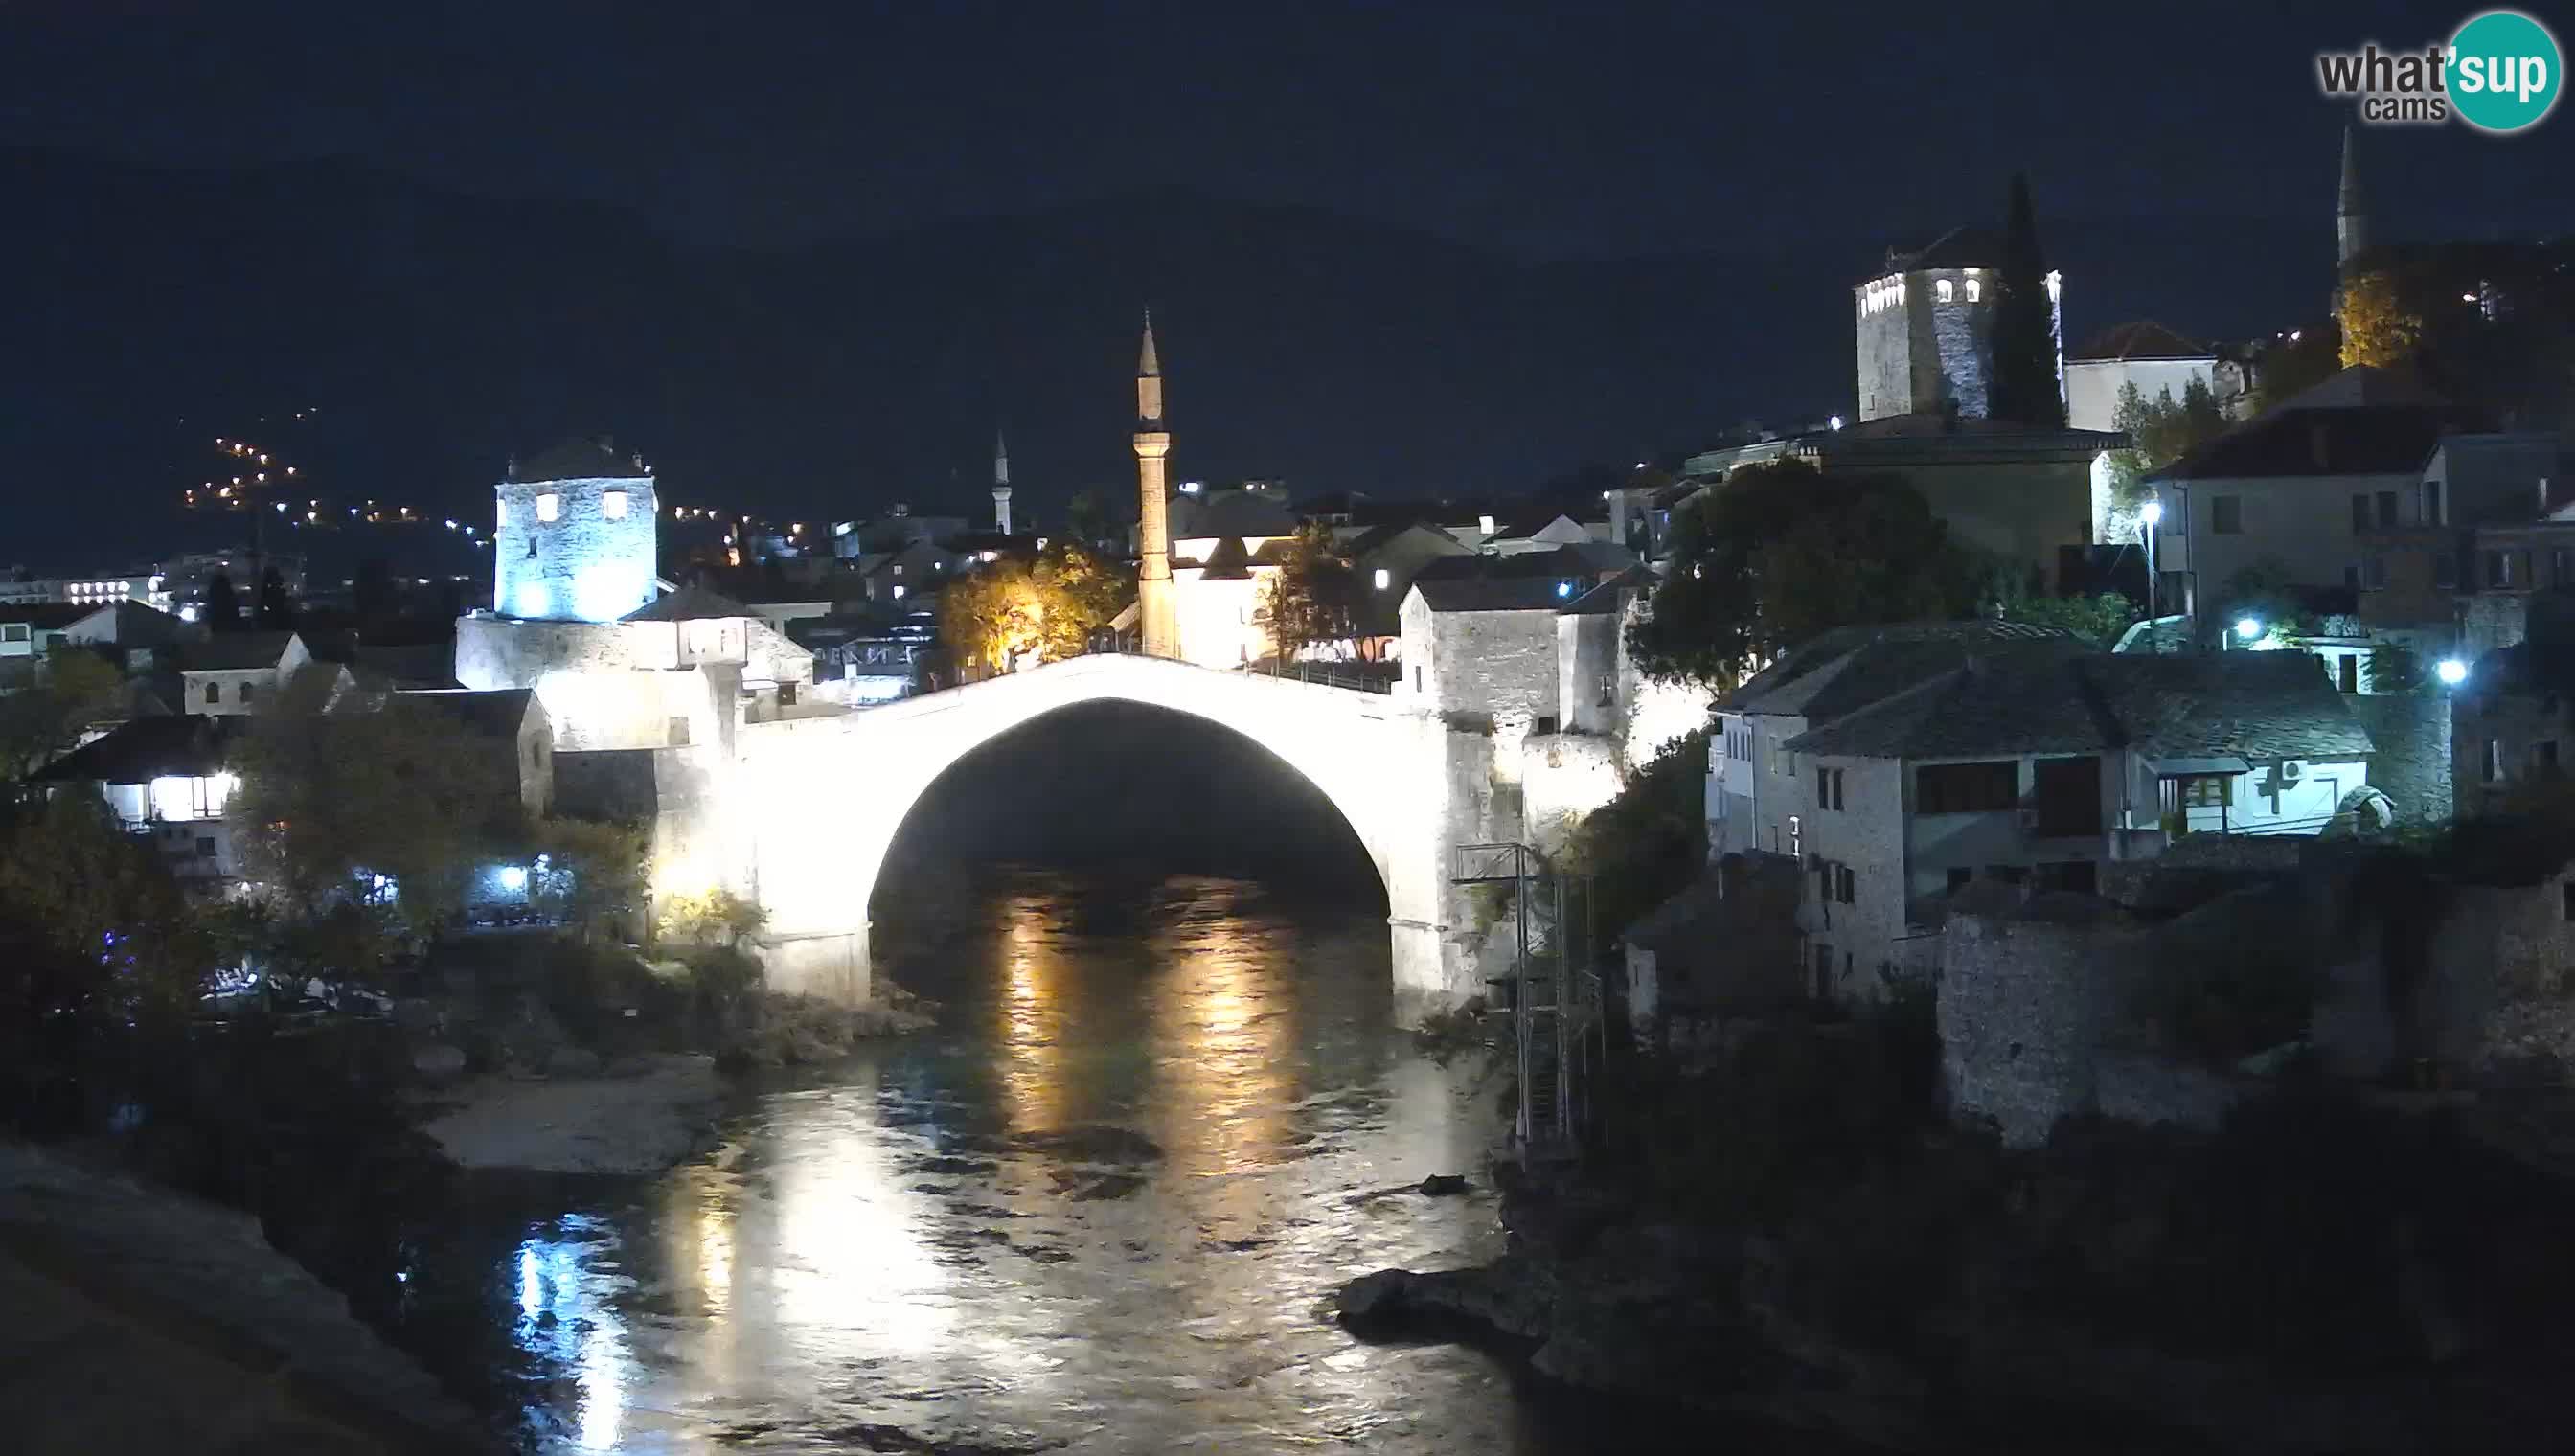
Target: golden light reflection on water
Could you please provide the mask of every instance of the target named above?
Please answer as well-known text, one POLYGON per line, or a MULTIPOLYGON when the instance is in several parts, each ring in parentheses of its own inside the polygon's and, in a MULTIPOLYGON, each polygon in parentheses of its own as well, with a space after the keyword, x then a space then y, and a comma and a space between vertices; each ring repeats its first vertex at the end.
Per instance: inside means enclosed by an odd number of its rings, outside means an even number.
POLYGON ((1060 949, 1040 917, 1039 906, 1023 898, 1007 904, 1003 947, 1005 986, 1000 1002, 1000 1080, 1010 1126, 1018 1131, 1051 1130, 1061 1125, 1065 1110, 1068 987, 1064 983, 1069 971, 1060 949))
POLYGON ((1166 1147, 1175 1173, 1207 1177, 1245 1173, 1276 1162, 1292 1139, 1293 1109, 1298 1097, 1296 1025, 1279 947, 1260 925, 1219 902, 1196 906, 1158 938, 1156 974, 1149 988, 1150 1034, 1163 1093, 1153 1097, 1153 1135, 1166 1147))

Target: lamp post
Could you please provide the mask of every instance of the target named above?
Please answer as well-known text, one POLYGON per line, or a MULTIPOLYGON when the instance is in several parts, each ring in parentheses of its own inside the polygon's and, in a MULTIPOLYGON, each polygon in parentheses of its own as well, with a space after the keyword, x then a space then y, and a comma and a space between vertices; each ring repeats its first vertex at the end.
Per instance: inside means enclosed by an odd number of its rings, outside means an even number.
POLYGON ((2164 510, 2159 500, 2149 500, 2140 510, 2141 530, 2148 581, 2148 610, 2146 618, 2149 630, 2149 643, 2152 650, 2160 652, 2160 637, 2156 627, 2158 600, 2158 581, 2156 559, 2156 540, 2164 510))

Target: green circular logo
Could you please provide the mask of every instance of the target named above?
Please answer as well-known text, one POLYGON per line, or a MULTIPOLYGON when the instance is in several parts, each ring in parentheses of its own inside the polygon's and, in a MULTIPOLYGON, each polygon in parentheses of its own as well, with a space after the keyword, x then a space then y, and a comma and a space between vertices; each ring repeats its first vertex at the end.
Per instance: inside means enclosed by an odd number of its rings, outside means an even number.
POLYGON ((2452 39, 2445 84, 2453 107, 2464 122, 2487 132, 2511 133, 2533 126, 2549 113, 2562 89, 2562 53, 2553 34, 2534 18, 2516 11, 2498 10, 2479 14, 2462 25, 2452 39))

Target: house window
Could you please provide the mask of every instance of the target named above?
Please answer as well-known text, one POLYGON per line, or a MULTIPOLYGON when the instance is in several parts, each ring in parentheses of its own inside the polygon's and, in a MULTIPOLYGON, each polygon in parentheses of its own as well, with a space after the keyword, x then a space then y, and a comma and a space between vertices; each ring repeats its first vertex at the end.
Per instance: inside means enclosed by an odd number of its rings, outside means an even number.
POLYGON ((2488 739, 2484 745, 2480 768, 2481 781, 2489 783, 2496 782, 2501 776, 2502 744, 2500 739, 2488 739))
POLYGON ((1848 864, 1838 864, 1833 867, 1835 897, 1841 904, 1852 904, 1855 898, 1855 873, 1848 864))
POLYGON ((0 624, 0 642, 24 643, 30 641, 30 633, 31 629, 29 624, 0 624))
POLYGON ((1935 286, 1937 299, 1939 303, 1949 303, 1953 301, 1954 287, 1950 280, 1944 279, 1937 281, 1935 286))
POLYGON ((2241 534, 2241 498, 2237 496, 2211 496, 2211 529, 2213 534, 2226 535, 2241 534))
POLYGON ((781 707, 795 707, 798 701, 798 686, 793 683, 780 683, 778 690, 778 702, 781 707))
POLYGON ((197 836, 195 842, 197 856, 201 858, 212 858, 216 856, 216 840, 210 836, 197 836))
POLYGON ((621 490, 612 490, 603 493, 601 500, 602 518, 613 521, 626 519, 628 512, 628 494, 621 490))
POLYGON ((2183 776, 2179 781, 2181 803, 2186 807, 2223 807, 2231 805, 2232 774, 2200 774, 2183 776))
POLYGON ((2362 559, 2361 584, 2365 590, 2385 590, 2387 583, 2386 561, 2382 554, 2373 553, 2362 559))
POLYGON ((1616 696, 1616 682, 1615 675, 1605 674, 1600 677, 1596 702, 1599 707, 1607 708, 1615 706, 1616 696))
POLYGON ((2514 585, 2513 554, 2507 551, 2491 550, 2483 553, 2484 563, 2484 581, 2487 588, 2507 588, 2514 585))
POLYGON ((247 705, 254 700, 256 684, 245 683, 239 686, 237 698, 240 703, 247 705))
POLYGON ((1916 769, 1914 811, 1920 813, 1983 812, 2009 810, 2018 800, 2018 762, 2010 760, 1986 762, 1925 765, 1916 769))
POLYGON ((2364 494, 2356 494, 2350 497, 2352 525, 2355 532, 2365 532, 2369 530, 2372 522, 2370 498, 2364 494))
POLYGON ((560 518, 561 496, 555 493, 544 493, 536 497, 536 517, 539 522, 554 522, 560 518))
POLYGON ((691 742, 691 732, 690 720, 684 716, 676 716, 668 718, 666 736, 668 746, 688 746, 691 742))
POLYGON ((1979 279, 1970 278, 1965 281, 1965 298, 1968 303, 1975 303, 1980 301, 1981 291, 1981 283, 1979 279))
POLYGON ((1372 579, 1373 589, 1381 592, 1389 589, 1390 582, 1390 569, 1378 568, 1373 570, 1372 579))
POLYGON ((2436 480, 2424 482, 2422 499, 2423 505, 2422 525, 2443 525, 2442 498, 2442 483, 2436 480))
POLYGON ((1412 686, 1416 693, 1423 691, 1423 669, 1417 666, 1412 669, 1412 686))
POLYGON ((2433 582, 2436 590, 2453 591, 2457 589, 2457 563, 2454 554, 2447 550, 2439 550, 2434 553, 2433 568, 2433 582))
POLYGON ((2346 695, 2357 695, 2359 691, 2359 656, 2355 654, 2343 654, 2336 659, 2338 691, 2346 695))
POLYGON ((2032 792, 2036 834, 2047 837, 2094 836, 2102 831, 2101 761, 2097 756, 2038 759, 2032 765, 2032 792))
POLYGON ((2377 525, 2381 528, 2395 528, 2398 524, 2398 493, 2394 491, 2379 491, 2375 495, 2377 525))
POLYGON ((1818 768, 1816 772, 1817 781, 1816 804, 1817 809, 1841 810, 1843 806, 1843 770, 1818 768))
POLYGON ((1789 854, 1791 859, 1802 861, 1802 820, 1800 815, 1789 815, 1787 819, 1789 838, 1789 854))
POLYGON ((2575 586, 2575 549, 2563 547, 2550 548, 2550 584, 2555 587, 2575 586))
POLYGON ((2559 766, 2558 745, 2557 740, 2549 739, 2536 742, 2532 747, 2532 760, 2534 768, 2543 773, 2553 775, 2559 766))
POLYGON ((221 684, 214 682, 209 682, 205 685, 204 702, 210 705, 221 703, 221 684))

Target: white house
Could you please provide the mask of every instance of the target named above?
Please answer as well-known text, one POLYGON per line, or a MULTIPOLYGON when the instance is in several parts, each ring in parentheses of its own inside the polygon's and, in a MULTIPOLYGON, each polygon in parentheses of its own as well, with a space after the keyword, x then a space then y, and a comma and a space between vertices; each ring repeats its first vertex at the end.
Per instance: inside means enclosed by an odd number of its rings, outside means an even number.
POLYGON ((2159 655, 2064 654, 2043 644, 1989 652, 1784 740, 1784 793, 1800 805, 1799 862, 1807 874, 1799 924, 1816 995, 1865 999, 1935 963, 1946 894, 1980 878, 2091 892, 2103 860, 2150 857, 2185 832, 2315 836, 2366 795, 2372 743, 2315 658, 2294 652, 2159 655))
POLYGON ((1556 618, 1573 594, 1557 579, 1531 576, 1417 579, 1400 610, 1403 673, 1394 696, 1445 713, 1490 719, 1496 728, 1513 736, 1556 730, 1560 715, 1556 618))
POLYGON ((2213 390, 2214 348, 2151 321, 2134 321, 2101 330, 2068 355, 2064 367, 2067 422, 2070 428, 2106 432, 2118 429, 2116 417, 2122 390, 2133 385, 2144 403, 2152 405, 2165 393, 2177 404, 2194 381, 2213 390))
POLYGON ((2149 481, 2163 510, 2156 547, 2166 601, 2204 613, 2222 612, 2230 605, 2219 598, 2239 575, 2257 567, 2285 573, 2285 586, 2360 589, 2370 534, 2439 523, 2447 513, 2437 485, 2426 496, 2426 469, 2446 436, 2483 428, 2483 417, 2474 411, 2425 401, 2418 388, 2383 372, 2357 366, 2187 454, 2149 481))
POLYGON ((202 716, 248 715, 283 690, 294 674, 315 660, 303 638, 292 630, 220 634, 181 649, 183 713, 202 716))
POLYGON ((226 754, 244 724, 234 719, 185 714, 134 719, 48 765, 35 777, 54 789, 99 793, 128 831, 147 837, 182 879, 201 880, 237 877, 239 866, 223 811, 239 780, 226 768, 226 754))

